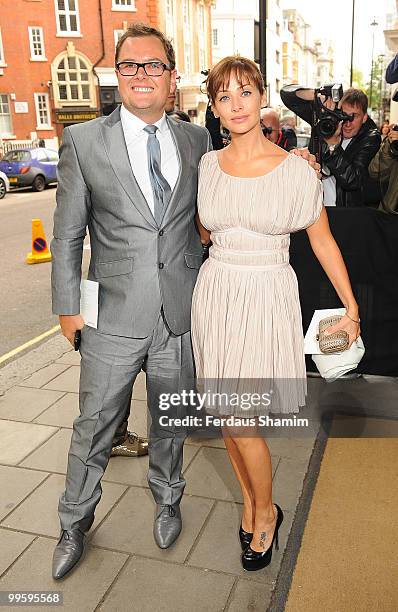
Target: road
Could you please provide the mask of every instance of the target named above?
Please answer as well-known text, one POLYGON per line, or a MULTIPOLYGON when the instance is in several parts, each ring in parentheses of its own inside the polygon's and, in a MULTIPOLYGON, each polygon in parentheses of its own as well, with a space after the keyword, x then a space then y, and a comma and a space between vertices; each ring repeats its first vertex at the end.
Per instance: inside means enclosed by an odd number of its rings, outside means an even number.
MULTIPOLYGON (((31 250, 31 220, 36 217, 42 220, 48 244, 52 236, 52 220, 55 207, 56 187, 50 186, 44 192, 35 193, 28 189, 9 192, 0 203, 0 225, 1 257, 0 276, 1 288, 0 311, 1 321, 0 344, 0 357, 58 324, 58 318, 51 313, 50 263, 31 265, 25 263, 26 254, 31 250)), ((85 273, 88 265, 88 253, 85 249, 84 264, 83 268, 85 273)))

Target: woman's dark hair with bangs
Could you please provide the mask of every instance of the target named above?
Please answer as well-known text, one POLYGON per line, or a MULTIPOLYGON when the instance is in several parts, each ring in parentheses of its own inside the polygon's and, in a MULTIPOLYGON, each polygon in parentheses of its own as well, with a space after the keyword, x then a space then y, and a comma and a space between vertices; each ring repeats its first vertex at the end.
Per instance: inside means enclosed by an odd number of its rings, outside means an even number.
POLYGON ((240 56, 228 56, 220 61, 211 69, 206 83, 208 95, 211 103, 214 103, 217 93, 221 90, 228 88, 232 73, 241 85, 244 85, 246 80, 256 87, 262 96, 265 90, 263 78, 255 62, 247 58, 240 56))

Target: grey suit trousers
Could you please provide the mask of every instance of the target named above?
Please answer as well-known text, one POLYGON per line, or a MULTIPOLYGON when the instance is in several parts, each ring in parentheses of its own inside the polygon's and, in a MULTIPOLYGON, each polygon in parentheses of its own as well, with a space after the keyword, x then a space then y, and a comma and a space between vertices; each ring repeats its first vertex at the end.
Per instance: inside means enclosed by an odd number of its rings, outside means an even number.
POLYGON ((148 404, 151 417, 149 440, 149 463, 148 482, 156 503, 174 504, 179 503, 186 483, 182 476, 183 443, 186 436, 186 428, 159 424, 159 416, 182 417, 186 412, 186 408, 178 406, 164 412, 159 409, 159 395, 175 393, 194 388, 194 370, 191 344, 189 332, 177 337, 169 331, 160 313, 156 326, 151 335, 145 338, 133 338, 107 335, 87 326, 83 328, 81 341, 80 416, 75 420, 69 453, 65 490, 60 499, 58 508, 62 529, 79 528, 86 532, 93 522, 95 508, 101 497, 101 480, 109 460, 114 435, 123 418, 136 376, 143 367, 146 371, 148 404))

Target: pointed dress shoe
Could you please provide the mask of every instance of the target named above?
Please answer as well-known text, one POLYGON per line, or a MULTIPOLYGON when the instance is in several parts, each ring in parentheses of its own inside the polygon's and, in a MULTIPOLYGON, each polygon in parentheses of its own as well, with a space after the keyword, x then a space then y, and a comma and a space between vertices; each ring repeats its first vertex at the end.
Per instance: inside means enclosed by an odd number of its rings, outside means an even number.
POLYGON ((134 457, 146 455, 148 454, 148 439, 143 437, 138 436, 135 432, 127 432, 127 436, 125 440, 119 444, 112 446, 111 457, 116 456, 123 456, 134 457))
POLYGON ((74 568, 82 557, 85 547, 85 534, 78 529, 73 529, 71 530, 62 530, 60 537, 53 554, 52 571, 52 575, 55 580, 61 579, 74 568))
POLYGON ((157 504, 156 507, 155 518, 153 532, 155 541, 158 546, 163 549, 168 548, 178 537, 182 528, 182 522, 180 508, 178 504, 170 505, 171 504, 163 505, 157 504))
POLYGON ((241 559, 243 568, 248 571, 254 571, 262 569, 269 565, 271 563, 273 546, 275 541, 275 547, 277 551, 279 549, 278 536, 279 528, 283 520, 283 513, 280 507, 276 503, 275 505, 277 512, 277 517, 275 529, 271 543, 267 550, 263 552, 254 551, 249 545, 242 554, 241 559))

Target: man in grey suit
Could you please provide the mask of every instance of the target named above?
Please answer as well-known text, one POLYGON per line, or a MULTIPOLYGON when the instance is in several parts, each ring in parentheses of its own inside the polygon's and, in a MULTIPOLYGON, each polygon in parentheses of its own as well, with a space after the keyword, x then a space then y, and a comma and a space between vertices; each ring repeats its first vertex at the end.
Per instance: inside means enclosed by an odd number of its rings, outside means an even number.
MULTIPOLYGON (((208 131, 192 124, 172 122, 164 113, 165 104, 176 77, 174 50, 161 32, 142 24, 134 24, 121 38, 116 50, 116 68, 122 105, 109 116, 65 129, 58 170, 57 206, 54 218, 54 236, 51 246, 53 258, 52 281, 54 313, 58 314, 63 334, 73 343, 75 332, 81 330, 80 416, 74 422, 66 479, 66 488, 59 501, 61 534, 53 556, 53 578, 62 578, 77 564, 83 552, 86 533, 92 525, 95 508, 101 497, 101 480, 110 456, 114 434, 122 421, 136 376, 144 366, 147 378, 148 404, 152 421, 149 439, 149 463, 148 482, 156 503, 154 537, 160 548, 168 548, 181 532, 180 502, 185 484, 181 471, 185 430, 159 424, 159 393, 174 393, 193 388, 194 371, 190 338, 191 297, 198 270, 202 262, 202 244, 194 222, 196 206, 198 164, 202 155, 211 147, 208 131), (98 329, 85 326, 80 314, 80 292, 82 249, 87 226, 90 234, 91 256, 88 278, 99 283, 98 329)), ((176 408, 168 416, 181 416, 180 408, 176 408)))

